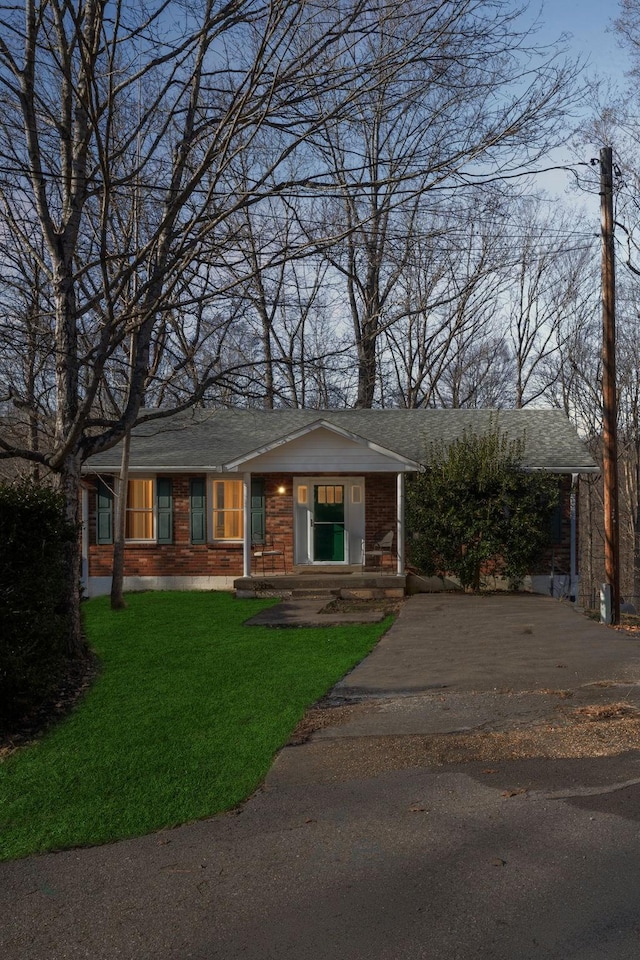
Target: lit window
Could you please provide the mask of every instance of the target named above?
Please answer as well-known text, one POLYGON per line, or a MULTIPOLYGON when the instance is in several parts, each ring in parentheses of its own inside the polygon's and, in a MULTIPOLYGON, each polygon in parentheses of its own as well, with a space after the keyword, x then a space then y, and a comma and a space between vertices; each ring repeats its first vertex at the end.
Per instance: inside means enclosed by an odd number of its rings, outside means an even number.
POLYGON ((243 494, 243 482, 239 480, 213 480, 213 537, 217 540, 243 540, 244 527, 243 494))
POLYGON ((317 488, 317 502, 320 504, 341 504, 343 501, 343 486, 339 486, 319 485, 317 488))
POLYGON ((128 484, 125 537, 130 540, 152 540, 154 536, 154 479, 129 479, 128 484))

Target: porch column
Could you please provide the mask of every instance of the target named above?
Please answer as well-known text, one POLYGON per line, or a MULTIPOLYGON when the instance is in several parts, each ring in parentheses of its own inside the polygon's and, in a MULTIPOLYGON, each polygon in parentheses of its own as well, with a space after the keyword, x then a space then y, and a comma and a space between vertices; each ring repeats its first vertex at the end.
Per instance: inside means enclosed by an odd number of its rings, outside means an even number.
POLYGON ((251 473, 243 473, 243 505, 244 527, 243 560, 243 577, 251 577, 251 532, 252 528, 251 523, 251 473))
POLYGON ((569 588, 570 600, 574 602, 577 600, 577 591, 578 587, 577 582, 577 490, 579 474, 572 474, 572 480, 570 496, 570 586, 569 588))
POLYGON ((397 571, 398 575, 404 574, 405 558, 405 533, 404 510, 404 473, 397 473, 396 517, 397 537, 397 571))

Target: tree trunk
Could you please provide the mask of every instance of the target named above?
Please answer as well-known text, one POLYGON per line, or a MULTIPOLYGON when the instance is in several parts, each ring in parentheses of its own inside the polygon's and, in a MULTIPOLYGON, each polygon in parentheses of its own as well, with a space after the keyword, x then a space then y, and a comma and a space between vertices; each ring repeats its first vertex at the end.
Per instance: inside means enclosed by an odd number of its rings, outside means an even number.
POLYGON ((80 457, 70 455, 65 459, 58 476, 60 490, 64 497, 66 519, 77 528, 78 535, 70 540, 65 547, 65 589, 62 601, 64 609, 68 616, 69 628, 67 644, 67 650, 70 656, 81 657, 86 651, 86 642, 83 634, 80 610, 80 583, 81 569, 79 507, 80 479, 80 457))

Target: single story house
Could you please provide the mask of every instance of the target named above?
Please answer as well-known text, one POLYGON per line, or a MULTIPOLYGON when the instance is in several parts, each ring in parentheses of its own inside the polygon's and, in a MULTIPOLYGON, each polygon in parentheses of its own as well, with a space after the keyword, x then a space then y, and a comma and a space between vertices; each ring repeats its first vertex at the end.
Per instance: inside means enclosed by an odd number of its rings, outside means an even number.
MULTIPOLYGON (((597 466, 563 412, 549 409, 493 410, 464 409, 306 410, 217 409, 191 411, 141 425, 132 433, 126 520, 125 589, 231 589, 236 579, 264 575, 266 561, 270 573, 357 571, 370 563, 402 577, 406 568, 404 497, 406 476, 428 467, 430 443, 455 441, 466 430, 478 433, 497 427, 511 438, 525 438, 525 468, 558 473, 563 497, 554 536, 554 564, 570 577, 570 594, 577 589, 577 482, 581 473, 597 472, 597 466)), ((110 591, 114 511, 121 452, 119 445, 90 459, 84 466, 82 499, 83 527, 83 577, 87 594, 96 595, 110 591)), ((549 569, 532 578, 532 588, 549 593, 549 569)))

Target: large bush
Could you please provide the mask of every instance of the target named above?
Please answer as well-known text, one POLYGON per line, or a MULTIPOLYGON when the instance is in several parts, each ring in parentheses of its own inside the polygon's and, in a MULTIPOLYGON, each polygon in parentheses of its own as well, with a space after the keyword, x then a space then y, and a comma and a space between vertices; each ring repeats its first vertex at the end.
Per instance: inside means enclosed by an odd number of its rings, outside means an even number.
POLYGON ((525 471, 522 466, 524 446, 520 440, 511 441, 497 429, 485 434, 466 433, 451 445, 431 445, 428 470, 410 480, 407 490, 407 524, 410 534, 410 560, 427 575, 456 575, 465 589, 480 589, 483 571, 506 577, 513 588, 517 587, 532 568, 550 539, 551 517, 558 495, 558 478, 550 474, 525 471))
POLYGON ((63 499, 50 489, 23 482, 15 485, 0 485, 0 718, 18 717, 43 700, 58 681, 64 668, 66 643, 69 626, 68 613, 64 606, 64 544, 77 535, 77 530, 65 520, 63 499))

